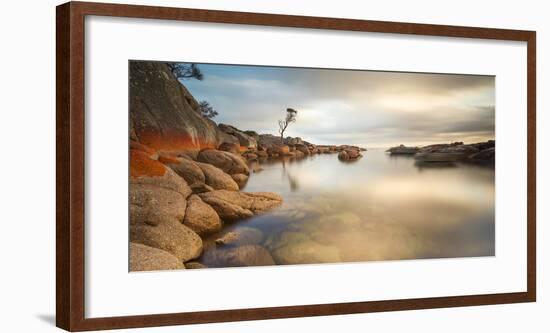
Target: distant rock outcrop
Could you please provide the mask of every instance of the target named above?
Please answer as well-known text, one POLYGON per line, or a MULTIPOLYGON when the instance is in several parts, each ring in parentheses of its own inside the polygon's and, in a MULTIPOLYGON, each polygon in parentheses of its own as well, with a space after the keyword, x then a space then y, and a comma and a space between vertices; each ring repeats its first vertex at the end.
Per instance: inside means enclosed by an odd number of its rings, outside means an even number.
POLYGON ((390 148, 386 151, 393 155, 413 155, 417 153, 420 149, 417 147, 408 147, 404 145, 401 144, 401 145, 390 148))
POLYGON ((495 159, 495 140, 489 140, 485 142, 470 144, 465 144, 462 142, 455 142, 448 144, 438 144, 426 146, 421 148, 418 153, 414 156, 417 161, 426 162, 463 162, 486 163, 494 163, 495 159))

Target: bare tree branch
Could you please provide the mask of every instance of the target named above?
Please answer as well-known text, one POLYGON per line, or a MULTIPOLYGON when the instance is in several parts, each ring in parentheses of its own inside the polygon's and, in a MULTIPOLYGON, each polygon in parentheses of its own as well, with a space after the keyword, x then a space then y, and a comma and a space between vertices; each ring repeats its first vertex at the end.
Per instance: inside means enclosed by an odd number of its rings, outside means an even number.
POLYGON ((279 127, 279 132, 281 140, 281 143, 284 143, 284 133, 290 123, 296 122, 297 111, 291 108, 287 108, 286 113, 287 111, 286 116, 284 120, 280 120, 278 121, 279 127))

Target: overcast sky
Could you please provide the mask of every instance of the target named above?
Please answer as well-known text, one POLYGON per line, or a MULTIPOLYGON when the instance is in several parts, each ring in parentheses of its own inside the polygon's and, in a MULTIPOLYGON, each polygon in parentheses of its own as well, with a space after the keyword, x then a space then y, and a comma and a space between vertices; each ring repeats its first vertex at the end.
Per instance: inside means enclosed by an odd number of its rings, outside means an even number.
POLYGON ((427 74, 392 72, 332 70, 315 69, 199 64, 204 76, 203 81, 187 80, 182 82, 198 100, 207 100, 219 113, 215 122, 230 124, 242 130, 250 130, 277 135, 278 120, 284 118, 287 107, 298 110, 297 122, 289 126, 284 136, 300 137, 310 142, 320 144, 353 144, 369 147, 386 147, 403 143, 407 145, 421 145, 454 141, 475 142, 494 138, 495 93, 493 76, 427 74))

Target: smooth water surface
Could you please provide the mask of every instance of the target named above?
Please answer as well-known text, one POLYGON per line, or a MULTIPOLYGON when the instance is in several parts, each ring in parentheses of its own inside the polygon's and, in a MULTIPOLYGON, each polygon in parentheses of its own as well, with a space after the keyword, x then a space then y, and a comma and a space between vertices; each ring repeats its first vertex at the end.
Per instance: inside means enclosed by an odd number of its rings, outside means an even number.
MULTIPOLYGON (((231 224, 224 228, 224 232, 256 227, 263 234, 259 244, 269 251, 277 264, 298 264, 335 262, 485 256, 494 256, 494 195, 494 168, 464 164, 418 164, 411 156, 392 156, 382 150, 373 149, 363 153, 364 157, 358 161, 345 163, 338 160, 337 154, 315 155, 301 159, 268 160, 259 164, 263 171, 252 173, 243 191, 254 192, 261 191, 276 192, 284 198, 283 205, 265 214, 231 224)), ((208 262, 202 261, 208 265, 224 267, 224 262, 208 262)))

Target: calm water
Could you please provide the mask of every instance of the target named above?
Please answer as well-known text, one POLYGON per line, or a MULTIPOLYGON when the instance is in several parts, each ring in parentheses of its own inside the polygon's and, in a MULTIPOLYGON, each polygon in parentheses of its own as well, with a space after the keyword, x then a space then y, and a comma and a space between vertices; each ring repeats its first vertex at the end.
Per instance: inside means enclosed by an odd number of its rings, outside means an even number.
MULTIPOLYGON (((462 164, 418 164, 410 156, 390 156, 382 150, 373 150, 363 153, 364 157, 356 162, 346 163, 338 161, 337 154, 316 155, 299 160, 269 160, 259 164, 264 170, 252 174, 243 191, 266 191, 275 192, 283 196, 285 202, 282 206, 263 215, 229 225, 223 231, 256 228, 262 236, 256 243, 266 248, 279 264, 313 263, 432 258, 486 256, 494 255, 494 168, 462 164)), ((223 263, 204 262, 211 265, 223 266, 223 263)))

